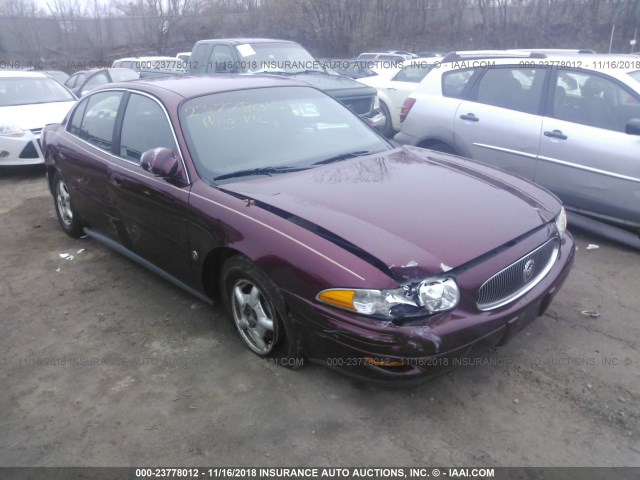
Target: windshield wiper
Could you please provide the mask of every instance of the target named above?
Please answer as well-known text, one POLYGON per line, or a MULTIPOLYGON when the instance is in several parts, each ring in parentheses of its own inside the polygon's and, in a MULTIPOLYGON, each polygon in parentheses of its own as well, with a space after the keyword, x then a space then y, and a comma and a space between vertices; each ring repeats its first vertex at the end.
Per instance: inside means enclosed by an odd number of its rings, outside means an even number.
POLYGON ((257 175, 262 175, 271 176, 275 174, 300 171, 308 169, 305 167, 265 167, 261 168, 241 170, 217 176, 213 178, 214 181, 219 180, 238 177, 257 175))
POLYGON ((368 155, 374 152, 366 150, 364 151, 358 151, 346 153, 338 155, 313 163, 315 165, 327 164, 347 159, 368 155))

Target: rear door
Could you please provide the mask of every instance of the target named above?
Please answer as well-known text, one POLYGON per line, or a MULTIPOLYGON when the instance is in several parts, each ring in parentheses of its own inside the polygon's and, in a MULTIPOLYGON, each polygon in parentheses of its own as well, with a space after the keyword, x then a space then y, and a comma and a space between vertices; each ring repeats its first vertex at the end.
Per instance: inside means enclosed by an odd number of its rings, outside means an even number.
POLYGON ((75 205, 84 223, 94 230, 115 239, 117 235, 118 222, 114 204, 109 193, 109 165, 112 159, 113 137, 117 115, 123 95, 122 91, 107 91, 93 94, 80 102, 67 126, 68 135, 59 150, 59 161, 65 176, 65 180, 72 190, 75 205))
POLYGON ((542 125, 543 95, 544 87, 549 69, 541 67, 530 68, 513 65, 488 67, 476 83, 465 101, 461 102, 457 110, 454 121, 455 143, 462 153, 474 159, 506 170, 532 180, 535 174, 542 125))
POLYGON ((538 170, 534 180, 557 194, 568 206, 601 215, 640 224, 640 136, 625 134, 625 126, 631 118, 640 118, 640 95, 614 78, 595 72, 583 70, 557 68, 551 83, 551 95, 547 106, 549 115, 543 118, 538 170))

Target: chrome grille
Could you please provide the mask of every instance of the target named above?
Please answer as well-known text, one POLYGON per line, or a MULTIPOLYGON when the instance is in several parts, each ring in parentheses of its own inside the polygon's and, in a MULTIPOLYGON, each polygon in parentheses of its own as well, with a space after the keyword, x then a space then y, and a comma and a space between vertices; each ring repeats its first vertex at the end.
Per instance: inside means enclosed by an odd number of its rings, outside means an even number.
POLYGON ((498 308, 522 296, 537 285, 551 269, 558 255, 559 247, 559 238, 553 238, 496 274, 488 280, 480 287, 478 296, 477 307, 484 311, 498 308))

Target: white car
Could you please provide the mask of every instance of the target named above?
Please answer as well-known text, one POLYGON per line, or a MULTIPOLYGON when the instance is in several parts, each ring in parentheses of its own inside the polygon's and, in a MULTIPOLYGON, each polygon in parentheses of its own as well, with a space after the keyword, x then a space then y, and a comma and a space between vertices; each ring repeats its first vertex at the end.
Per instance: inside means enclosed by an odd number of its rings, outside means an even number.
POLYGON ((370 86, 376 88, 380 104, 380 108, 387 120, 385 125, 381 129, 384 135, 389 138, 399 131, 401 126, 400 119, 400 113, 405 99, 412 93, 438 60, 437 56, 427 58, 418 58, 404 61, 396 68, 381 69, 377 70, 378 75, 356 79, 360 82, 370 86))
POLYGON ((40 136, 43 126, 52 123, 60 123, 75 103, 76 97, 60 83, 44 73, 24 71, 0 71, 0 168, 5 166, 30 165, 44 163, 40 142, 40 136))
POLYGON ((606 55, 587 53, 558 54, 541 52, 498 52, 453 52, 444 57, 440 66, 428 74, 404 103, 401 130, 393 139, 399 144, 416 146, 464 156, 511 172, 543 186, 558 196, 572 213, 571 220, 583 217, 640 231, 640 58, 632 55, 606 55))

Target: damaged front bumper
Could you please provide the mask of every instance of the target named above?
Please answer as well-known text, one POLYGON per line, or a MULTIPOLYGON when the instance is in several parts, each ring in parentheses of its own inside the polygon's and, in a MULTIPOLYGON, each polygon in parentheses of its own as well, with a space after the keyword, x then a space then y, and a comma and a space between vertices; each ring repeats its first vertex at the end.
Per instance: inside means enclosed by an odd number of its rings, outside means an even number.
POLYGON ((294 327, 300 335, 303 354, 311 361, 322 364, 351 376, 379 383, 418 383, 457 366, 477 364, 469 361, 481 359, 483 350, 505 343, 532 321, 545 312, 567 277, 573 262, 575 253, 573 239, 566 233, 561 245, 558 259, 545 277, 529 292, 505 306, 489 311, 481 311, 467 303, 452 311, 434 315, 412 324, 399 324, 389 321, 385 322, 337 310, 333 308, 288 295, 287 301, 295 312, 294 327))

